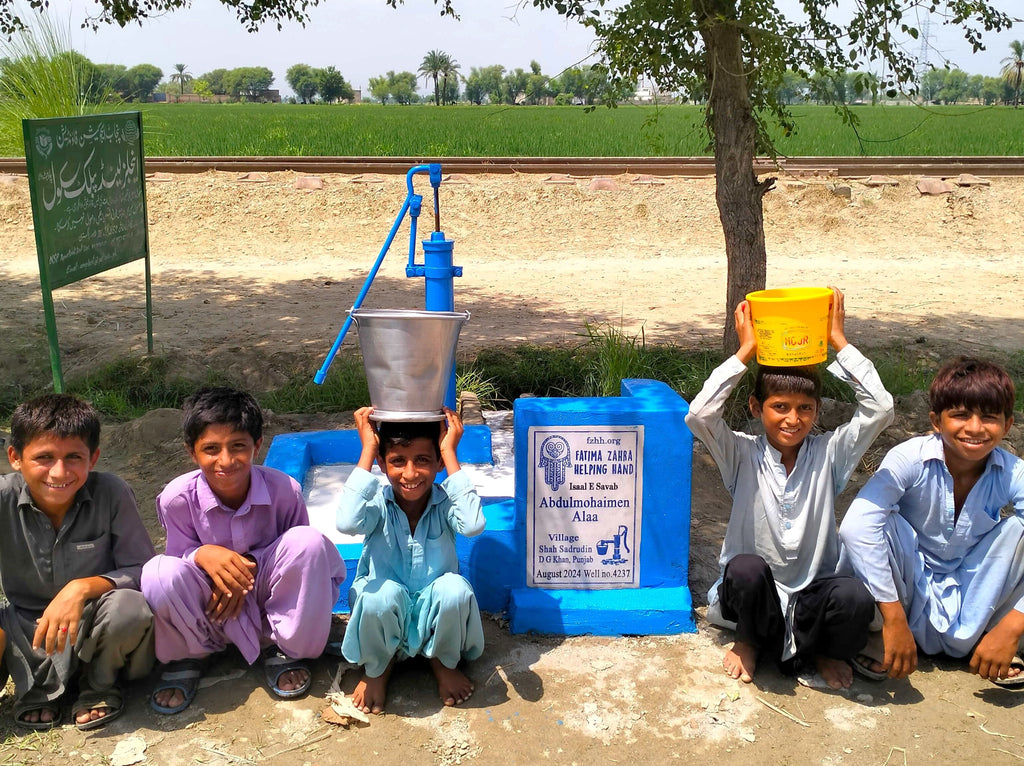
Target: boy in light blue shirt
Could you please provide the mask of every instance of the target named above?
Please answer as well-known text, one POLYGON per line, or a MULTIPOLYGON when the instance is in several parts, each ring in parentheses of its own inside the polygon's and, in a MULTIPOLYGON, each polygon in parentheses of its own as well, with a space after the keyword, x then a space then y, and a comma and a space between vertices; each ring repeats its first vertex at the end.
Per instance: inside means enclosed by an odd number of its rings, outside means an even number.
POLYGON ((353 693, 353 703, 365 712, 383 713, 389 677, 395 661, 422 654, 429 659, 444 705, 458 705, 470 697, 474 684, 457 668, 460 659, 473 660, 482 654, 484 641, 479 609, 470 583, 459 574, 454 535, 475 536, 483 531, 485 522, 475 487, 456 459, 456 448, 464 430, 456 413, 445 408, 446 422, 381 423, 376 429, 370 419, 370 406, 353 413, 362 445, 360 460, 346 483, 336 523, 342 533, 364 535, 363 549, 349 597, 352 610, 341 650, 346 659, 364 667, 364 676, 353 693), (384 485, 368 472, 377 461, 389 481, 384 485), (433 481, 442 466, 449 476, 438 486, 433 481))
POLYGON ((1014 384, 997 364, 962 357, 942 367, 929 390, 933 434, 912 439, 891 449, 851 506, 840 528, 845 557, 876 599, 883 618, 882 644, 857 659, 870 675, 903 678, 916 669, 918 647, 928 654, 943 653, 956 657, 971 655, 970 669, 998 685, 1024 687, 1024 663, 1020 655, 1024 634, 1024 461, 997 447, 1013 423, 1014 384))

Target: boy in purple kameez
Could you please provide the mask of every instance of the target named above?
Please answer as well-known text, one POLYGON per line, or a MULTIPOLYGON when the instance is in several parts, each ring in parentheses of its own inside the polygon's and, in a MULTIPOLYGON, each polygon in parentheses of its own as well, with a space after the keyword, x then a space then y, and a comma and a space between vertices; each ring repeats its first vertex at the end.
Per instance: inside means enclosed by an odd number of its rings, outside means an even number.
POLYGON ((282 472, 252 463, 262 443, 262 412, 248 393, 222 388, 200 390, 184 404, 184 433, 187 450, 200 469, 171 480, 156 500, 159 519, 167 531, 166 555, 154 557, 142 570, 142 590, 154 613, 157 658, 166 664, 150 701, 155 711, 169 715, 184 710, 194 698, 206 657, 233 644, 251 665, 263 654, 267 684, 281 698, 299 697, 309 689, 311 677, 305 659, 319 657, 328 639, 332 609, 345 576, 345 565, 333 543, 311 526, 299 484, 282 472))

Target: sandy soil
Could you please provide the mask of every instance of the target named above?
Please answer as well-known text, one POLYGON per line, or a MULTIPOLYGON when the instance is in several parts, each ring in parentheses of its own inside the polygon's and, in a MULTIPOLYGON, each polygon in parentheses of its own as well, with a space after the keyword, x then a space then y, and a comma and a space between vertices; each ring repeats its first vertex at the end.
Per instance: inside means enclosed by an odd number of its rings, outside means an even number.
MULTIPOLYGON (((187 713, 166 719, 148 711, 148 682, 129 687, 129 713, 106 729, 85 736, 69 726, 49 734, 22 736, 10 726, 10 696, 0 703, 0 760, 13 763, 134 762, 122 752, 143 749, 147 763, 342 763, 371 757, 383 763, 574 763, 716 759, 723 763, 904 763, 985 759, 992 764, 1024 761, 1020 716, 1024 694, 1001 691, 968 674, 960 661, 927 658, 910 680, 875 684, 858 680, 847 694, 815 692, 766 669, 751 687, 732 682, 718 670, 728 637, 700 621, 698 635, 610 639, 511 636, 498 616, 486 623, 488 650, 468 670, 478 689, 465 709, 442 709, 425 666, 404 668, 394 677, 388 715, 352 730, 330 727, 317 716, 333 678, 350 691, 358 676, 329 656, 317 662, 313 695, 292 704, 270 698, 260 673, 227 656, 187 713)), ((541 175, 454 178, 442 187, 441 227, 457 242, 457 304, 474 315, 462 334, 462 351, 509 342, 572 342, 585 321, 611 322, 655 342, 716 345, 720 340, 725 278, 724 250, 710 179, 613 180, 616 190, 591 191, 588 178, 548 184, 541 175)), ((298 191, 294 173, 271 174, 256 182, 212 173, 152 180, 148 187, 156 349, 197 380, 213 368, 256 390, 273 388, 296 370, 316 371, 405 197, 404 180, 327 176, 322 191, 298 191)), ((1024 228, 1024 180, 1000 180, 940 197, 920 197, 911 178, 896 187, 872 188, 853 180, 851 200, 832 194, 835 178, 784 178, 766 200, 769 285, 833 283, 847 292, 848 335, 863 348, 882 347, 929 363, 954 351, 999 355, 1024 350, 1019 234, 1024 228)), ((0 178, 0 228, 6 256, 0 266, 0 332, 5 350, 0 392, 13 393, 49 378, 26 181, 0 178)), ((146 350, 142 266, 135 263, 56 292, 65 375, 70 376, 119 355, 146 350)), ((101 466, 130 480, 156 540, 153 498, 167 480, 188 467, 177 443, 178 412, 171 409, 105 429, 101 466)), ((713 578, 729 502, 710 459, 699 448, 694 458, 691 586, 699 607, 713 578)), ((421 282, 403 277, 408 238, 402 230, 366 305, 413 308, 421 304, 421 282)), ((900 419, 875 451, 927 426, 919 398, 899 403, 900 419)), ((347 416, 272 416, 269 433, 346 425, 347 416)), ((859 472, 841 506, 865 478, 859 472)))

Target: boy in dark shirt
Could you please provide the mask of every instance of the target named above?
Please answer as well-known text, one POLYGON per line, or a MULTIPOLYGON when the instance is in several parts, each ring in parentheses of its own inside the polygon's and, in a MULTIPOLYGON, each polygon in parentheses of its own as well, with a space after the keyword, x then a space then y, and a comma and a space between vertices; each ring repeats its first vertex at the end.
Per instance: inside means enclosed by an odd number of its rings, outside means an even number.
POLYGON ((70 395, 52 394, 21 404, 12 415, 8 460, 16 472, 0 477, 0 585, 9 602, 0 609, 0 646, 3 650, 2 680, 14 676, 16 700, 13 717, 18 725, 43 731, 59 724, 62 701, 76 675, 80 693, 72 708, 75 724, 81 731, 101 727, 123 712, 123 700, 115 681, 123 668, 130 679, 147 675, 153 663, 152 615, 138 587, 142 565, 155 551, 138 513, 134 494, 124 481, 112 474, 91 472, 99 456, 99 418, 94 408, 70 395))

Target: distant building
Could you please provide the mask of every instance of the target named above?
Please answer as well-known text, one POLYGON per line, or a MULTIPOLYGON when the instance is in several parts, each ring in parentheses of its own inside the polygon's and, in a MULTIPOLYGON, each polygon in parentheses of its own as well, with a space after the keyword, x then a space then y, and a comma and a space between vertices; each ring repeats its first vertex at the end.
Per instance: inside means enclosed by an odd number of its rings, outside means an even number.
POLYGON ((225 94, 212 94, 208 96, 203 96, 192 93, 177 94, 172 92, 166 93, 154 93, 154 100, 167 103, 223 103, 231 100, 231 97, 225 94))
POLYGON ((277 89, 265 89, 254 93, 248 100, 261 103, 281 103, 280 91, 277 89))
POLYGON ((640 87, 635 91, 633 99, 634 102, 642 104, 654 102, 656 95, 653 89, 649 87, 640 87))

